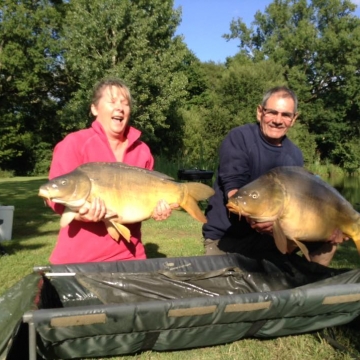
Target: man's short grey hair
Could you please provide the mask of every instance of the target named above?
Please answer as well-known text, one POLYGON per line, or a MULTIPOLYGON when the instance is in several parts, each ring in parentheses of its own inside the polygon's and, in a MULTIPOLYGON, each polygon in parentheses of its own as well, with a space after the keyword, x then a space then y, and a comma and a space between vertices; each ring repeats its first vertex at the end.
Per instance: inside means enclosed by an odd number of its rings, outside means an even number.
POLYGON ((261 105, 266 108, 266 104, 268 100, 272 95, 276 94, 280 97, 285 98, 291 98, 294 102, 294 113, 298 112, 297 111, 298 104, 298 100, 296 95, 292 90, 285 86, 277 86, 270 89, 264 94, 261 105))

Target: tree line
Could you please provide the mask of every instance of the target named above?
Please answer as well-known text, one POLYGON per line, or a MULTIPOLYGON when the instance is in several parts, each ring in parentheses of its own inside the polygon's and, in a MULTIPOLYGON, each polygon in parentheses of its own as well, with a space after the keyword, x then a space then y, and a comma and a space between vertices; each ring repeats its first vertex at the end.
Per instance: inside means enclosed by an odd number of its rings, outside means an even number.
POLYGON ((337 165, 351 173, 360 168, 360 19, 354 15, 355 6, 350 0, 274 0, 263 12, 257 11, 250 27, 239 18, 229 23, 229 33, 224 35, 224 41, 238 41, 239 52, 222 63, 202 62, 187 48, 182 37, 174 35, 181 21, 181 8, 174 9, 173 0, 86 0, 66 1, 58 0, 26 1, 0 0, 0 169, 19 175, 47 174, 54 145, 70 132, 88 126, 92 121, 89 110, 91 90, 95 82, 106 76, 116 76, 122 78, 130 88, 135 101, 131 120, 133 125, 143 131, 143 140, 147 142, 155 155, 160 155, 170 160, 184 158, 189 166, 198 166, 200 161, 215 163, 220 142, 232 127, 255 121, 256 108, 265 90, 275 85, 287 85, 298 94, 300 116, 295 127, 290 130, 289 136, 303 151, 306 163, 329 163, 337 165))

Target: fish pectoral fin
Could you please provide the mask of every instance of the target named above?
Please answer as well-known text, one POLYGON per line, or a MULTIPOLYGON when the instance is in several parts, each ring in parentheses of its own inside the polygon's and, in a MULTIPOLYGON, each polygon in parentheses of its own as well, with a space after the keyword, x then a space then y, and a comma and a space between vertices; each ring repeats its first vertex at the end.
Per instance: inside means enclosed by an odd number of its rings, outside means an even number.
POLYGON ((273 235, 275 242, 276 246, 278 249, 282 254, 286 254, 287 252, 287 239, 281 227, 278 219, 274 221, 273 226, 273 235))
POLYGON ((119 223, 114 220, 108 220, 111 225, 116 229, 118 233, 122 235, 129 243, 130 241, 130 235, 131 237, 130 231, 127 227, 119 223))
POLYGON ((107 231, 112 238, 116 241, 119 242, 120 240, 120 235, 118 231, 111 223, 111 222, 105 219, 103 221, 106 227, 107 231))
POLYGON ((113 218, 118 217, 116 213, 115 213, 109 212, 111 213, 106 213, 104 219, 109 219, 113 218))
POLYGON ((77 213, 67 208, 66 207, 61 217, 60 222, 60 227, 64 227, 71 223, 74 219, 77 213))
POLYGON ((295 239, 292 239, 292 241, 294 241, 299 248, 300 250, 308 261, 311 261, 309 254, 309 252, 306 246, 301 242, 295 239))

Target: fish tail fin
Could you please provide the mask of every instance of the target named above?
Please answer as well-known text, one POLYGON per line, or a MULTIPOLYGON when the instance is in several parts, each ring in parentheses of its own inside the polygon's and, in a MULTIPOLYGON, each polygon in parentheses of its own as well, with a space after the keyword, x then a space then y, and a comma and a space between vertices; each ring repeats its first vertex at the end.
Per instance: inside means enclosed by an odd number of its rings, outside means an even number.
POLYGON ((360 255, 360 218, 359 216, 355 224, 352 229, 354 232, 353 234, 349 234, 349 236, 354 242, 358 252, 360 255))
POLYGON ((360 255, 360 238, 358 239, 353 239, 354 242, 356 246, 358 252, 360 255))
POLYGON ((203 223, 204 223, 208 222, 204 214, 198 205, 197 201, 192 197, 191 196, 187 196, 186 200, 182 203, 180 205, 183 209, 187 211, 193 218, 203 223))
POLYGON ((190 182, 188 183, 183 183, 187 190, 187 193, 197 201, 200 201, 205 200, 211 197, 215 193, 212 187, 202 183, 190 182))
POLYGON ((192 183, 183 183, 185 189, 183 201, 179 205, 185 210, 194 218, 199 221, 203 223, 207 222, 206 218, 204 214, 198 205, 198 201, 205 200, 212 196, 214 194, 214 190, 209 186, 201 183, 192 183))

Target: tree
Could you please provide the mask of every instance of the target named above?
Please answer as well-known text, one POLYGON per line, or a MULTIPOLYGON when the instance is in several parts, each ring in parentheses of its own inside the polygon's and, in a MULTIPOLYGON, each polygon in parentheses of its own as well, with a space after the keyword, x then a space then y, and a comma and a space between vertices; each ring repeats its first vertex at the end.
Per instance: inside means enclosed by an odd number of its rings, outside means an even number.
POLYGON ((59 126, 57 119, 57 112, 64 101, 64 88, 60 86, 64 73, 59 57, 59 32, 63 9, 62 1, 18 1, 2 0, 0 10, 0 116, 2 125, 0 129, 0 168, 7 170, 14 170, 18 174, 29 174, 33 169, 33 158, 38 157, 37 146, 42 142, 45 147, 52 143, 56 137, 59 126))
POLYGON ((264 13, 257 12, 251 27, 247 28, 241 19, 231 22, 231 34, 224 35, 228 39, 238 38, 240 42, 240 48, 252 61, 257 62, 263 59, 270 59, 283 67, 282 73, 291 88, 296 91, 299 98, 303 122, 316 139, 318 150, 322 159, 327 159, 340 164, 346 160, 341 158, 342 150, 347 142, 357 139, 360 133, 360 125, 358 121, 360 109, 359 104, 360 78, 359 74, 360 66, 360 19, 352 14, 356 6, 349 0, 275 0, 266 8, 264 13))
POLYGON ((173 10, 173 0, 109 0, 105 2, 100 0, 89 1, 85 0, 71 1, 64 24, 63 43, 65 64, 78 84, 78 88, 64 110, 63 119, 69 129, 83 127, 89 124, 90 91, 97 80, 110 75, 121 77, 131 89, 135 102, 132 117, 132 123, 143 131, 143 139, 148 142, 154 153, 164 153, 171 154, 172 149, 181 141, 181 125, 177 110, 179 105, 186 95, 187 79, 182 69, 184 60, 188 51, 181 38, 173 35, 180 20, 180 10, 173 10))

